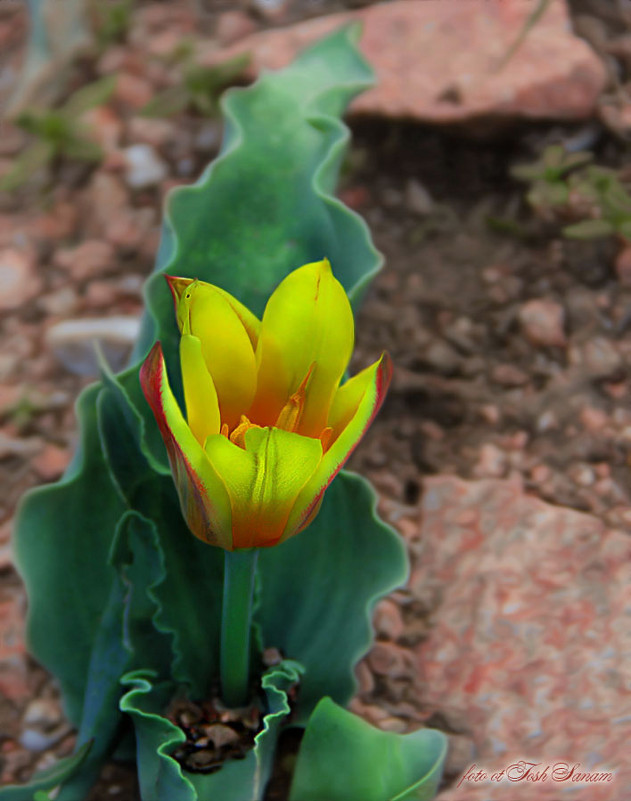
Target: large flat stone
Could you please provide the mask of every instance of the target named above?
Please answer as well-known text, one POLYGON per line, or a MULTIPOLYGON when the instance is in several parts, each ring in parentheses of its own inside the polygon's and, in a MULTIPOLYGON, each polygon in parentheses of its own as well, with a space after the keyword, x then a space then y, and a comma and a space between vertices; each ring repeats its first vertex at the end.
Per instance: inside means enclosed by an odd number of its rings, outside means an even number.
POLYGON ((318 18, 284 28, 265 31, 246 37, 228 49, 208 51, 203 60, 214 63, 244 51, 251 52, 253 74, 262 68, 275 69, 286 66, 301 49, 348 22, 362 21, 361 49, 376 71, 378 85, 355 99, 352 112, 415 119, 435 123, 450 123, 490 117, 527 117, 565 120, 586 118, 593 112, 595 103, 606 82, 605 68, 587 44, 572 33, 565 0, 553 0, 508 62, 501 64, 510 48, 515 43, 536 3, 526 0, 399 0, 349 12, 318 18))
POLYGON ((614 771, 613 783, 541 782, 467 782, 440 795, 441 801, 471 801, 536 799, 550 801, 567 798, 589 801, 617 800, 631 797, 631 764, 628 750, 631 734, 631 538, 622 532, 608 531, 596 517, 547 504, 524 493, 518 481, 487 480, 474 482, 440 476, 426 479, 418 538, 412 549, 417 554, 413 580, 437 601, 429 638, 418 647, 419 693, 429 714, 438 713, 470 730, 476 745, 476 766, 490 773, 524 760, 553 766, 556 762, 580 763, 582 771, 614 771))

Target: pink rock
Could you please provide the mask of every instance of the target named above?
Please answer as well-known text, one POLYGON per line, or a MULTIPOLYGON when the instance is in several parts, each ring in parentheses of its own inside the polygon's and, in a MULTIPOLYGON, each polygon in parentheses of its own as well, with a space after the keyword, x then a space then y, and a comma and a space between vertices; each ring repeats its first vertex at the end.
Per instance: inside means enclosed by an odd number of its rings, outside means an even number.
POLYGON ((404 117, 444 123, 496 116, 565 119, 581 119, 590 115, 606 82, 606 69, 585 42, 572 34, 565 0, 553 0, 508 62, 502 63, 533 10, 530 2, 490 2, 486 0, 447 2, 440 0, 397 0, 353 11, 314 19, 281 29, 260 32, 218 52, 209 48, 205 56, 206 63, 216 63, 245 50, 251 54, 254 74, 262 68, 278 69, 288 64, 298 51, 348 22, 362 21, 361 50, 376 70, 378 85, 358 97, 351 107, 357 113, 404 117))
POLYGON ((533 299, 522 305, 518 313, 518 317, 524 334, 531 344, 538 346, 563 346, 566 342, 564 331, 564 308, 559 304, 549 299, 533 299))
MULTIPOLYGON (((607 531, 599 519, 527 496, 516 482, 492 480, 468 482, 449 476, 426 478, 421 510, 423 554, 415 575, 437 589, 433 628, 418 648, 419 702, 430 714, 463 715, 476 745, 476 765, 485 771, 500 770, 521 760, 553 764, 560 761, 581 763, 584 771, 614 771, 614 783, 575 784, 571 797, 583 801, 617 801, 631 794, 631 765, 628 759, 628 743, 631 736, 631 699, 628 688, 631 659, 631 538, 617 531, 607 531)), ((466 782, 439 795, 440 801, 525 801, 533 798, 558 801, 565 786, 551 782, 534 784, 484 781, 479 784, 466 782)))

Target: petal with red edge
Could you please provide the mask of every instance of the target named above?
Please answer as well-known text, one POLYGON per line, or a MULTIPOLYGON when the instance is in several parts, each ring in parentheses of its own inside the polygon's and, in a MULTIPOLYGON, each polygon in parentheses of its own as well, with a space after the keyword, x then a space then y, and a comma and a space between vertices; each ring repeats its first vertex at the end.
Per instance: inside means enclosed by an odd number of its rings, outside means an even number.
POLYGON ((167 450, 173 476, 183 515, 191 532, 200 539, 209 544, 231 549, 232 545, 231 528, 232 524, 230 501, 226 488, 207 458, 202 447, 198 442, 186 422, 170 388, 161 346, 158 341, 152 348, 140 371, 140 381, 145 396, 154 414, 167 450))
POLYGON ((334 428, 332 441, 314 473, 302 489, 288 519, 286 528, 281 541, 304 529, 314 517, 314 511, 321 501, 325 491, 345 463, 376 415, 384 399, 392 374, 392 364, 388 354, 384 353, 379 361, 363 371, 338 390, 339 397, 334 400, 331 411, 330 422, 337 423, 337 432, 334 428))

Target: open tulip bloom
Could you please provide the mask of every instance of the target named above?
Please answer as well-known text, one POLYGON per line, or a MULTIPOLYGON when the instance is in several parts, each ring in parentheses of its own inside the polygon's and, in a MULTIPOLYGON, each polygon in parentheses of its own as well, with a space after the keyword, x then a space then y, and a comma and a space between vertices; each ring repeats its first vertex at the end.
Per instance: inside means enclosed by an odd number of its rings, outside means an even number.
POLYGON ((225 549, 220 671, 223 699, 230 706, 240 706, 248 700, 252 598, 258 548, 276 545, 304 529, 316 516, 326 489, 349 456, 381 405, 391 376, 391 364, 387 355, 340 386, 354 346, 353 314, 346 294, 326 259, 303 266, 288 275, 271 295, 261 321, 226 291, 199 280, 168 276, 180 332, 180 355, 186 418, 171 391, 160 342, 156 343, 141 368, 140 381, 164 439, 184 518, 193 534, 205 542, 225 549))
POLYGON ((230 550, 274 546, 304 529, 317 514, 325 490, 342 467, 380 407, 391 376, 391 364, 387 355, 340 386, 354 343, 353 314, 346 294, 326 259, 300 267, 285 278, 270 297, 261 321, 226 291, 202 281, 166 276, 174 298, 180 337, 180 355, 186 414, 186 419, 171 390, 160 343, 155 343, 140 372, 141 383, 165 442, 184 517, 192 533, 205 542, 230 550))

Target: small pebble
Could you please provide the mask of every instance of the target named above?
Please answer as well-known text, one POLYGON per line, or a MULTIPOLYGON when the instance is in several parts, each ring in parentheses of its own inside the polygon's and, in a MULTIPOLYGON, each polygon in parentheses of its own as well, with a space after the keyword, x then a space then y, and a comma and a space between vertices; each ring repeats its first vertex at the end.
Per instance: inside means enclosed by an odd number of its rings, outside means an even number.
POLYGON ((399 678, 409 676, 411 667, 410 660, 412 653, 391 643, 377 642, 373 647, 367 658, 370 666, 374 673, 392 678, 399 678))
POLYGON ((473 474, 479 478, 498 478, 503 477, 506 473, 508 463, 506 453, 491 443, 485 443, 480 449, 478 461, 473 468, 473 474))
POLYGON ((210 153, 218 150, 221 142, 221 136, 222 130, 219 121, 210 120, 203 123, 195 138, 194 144, 195 150, 201 153, 210 153))
POLYGON ((404 630, 404 626, 400 610, 397 604, 387 598, 380 601, 375 608, 374 619, 374 625, 377 636, 393 641, 398 640, 403 634, 404 630))
POLYGON ((37 454, 32 461, 32 465, 40 477, 46 481, 53 481, 61 476, 70 462, 72 455, 69 450, 57 446, 53 444, 47 444, 41 452, 37 454))
POLYGON ((497 364, 493 369, 491 375, 493 382, 502 386, 511 387, 517 387, 522 386, 528 383, 530 379, 528 374, 516 366, 511 364, 497 364))
POLYGON ((608 422, 608 416, 603 410, 588 406, 582 408, 579 415, 579 419, 585 428, 592 433, 599 433, 604 429, 608 422))
POLYGON ((525 336, 533 346, 551 346, 563 347, 566 342, 564 331, 564 308, 559 304, 549 299, 533 299, 522 305, 518 313, 518 318, 525 336))
POLYGON ((113 316, 108 318, 69 320, 56 324, 49 329, 46 336, 47 343, 61 363, 71 372, 80 375, 97 377, 99 373, 98 362, 95 349, 95 343, 99 343, 103 355, 113 370, 121 370, 139 334, 140 322, 138 318, 126 316, 113 316))
POLYGON ((589 465, 583 464, 576 464, 569 471, 570 478, 578 485, 584 487, 588 487, 593 485, 596 479, 595 473, 589 465))
POLYGON ((366 662, 362 659, 357 665, 355 669, 355 673, 358 683, 358 692, 362 695, 369 695, 375 690, 375 680, 371 671, 366 662))
POLYGON ((152 148, 161 148, 170 142, 174 136, 175 130, 175 124, 169 120, 147 118, 147 117, 136 116, 131 118, 129 125, 129 137, 135 143, 139 143, 150 146, 152 148))
POLYGON ((61 721, 62 717, 61 709, 58 701, 48 698, 35 699, 29 703, 24 714, 23 721, 27 726, 34 725, 47 729, 53 727, 61 721))
POLYGON ((16 309, 38 295, 41 289, 41 281, 35 270, 35 265, 32 258, 24 251, 11 248, 0 250, 0 310, 16 309))
POLYGON ((423 355, 423 359, 433 370, 442 375, 450 376, 458 372, 462 360, 459 354, 448 343, 441 339, 434 339, 426 350, 423 355))
POLYGON ((35 729, 26 728, 22 733, 19 739, 20 744, 29 751, 34 752, 40 752, 49 748, 57 742, 61 735, 57 731, 47 734, 35 729))
POLYGON ((123 152, 126 166, 125 179, 128 186, 133 189, 141 189, 156 186, 167 177, 169 170, 167 165, 158 155, 153 147, 147 144, 137 144, 125 148, 123 152))
POLYGON ((409 179, 406 185, 405 194, 405 203, 407 208, 415 214, 421 217, 427 217, 433 210, 434 206, 434 202, 428 190, 416 179, 409 179))
POLYGON ((594 379, 603 379, 611 377, 621 369, 623 363, 620 355, 614 344, 603 336, 593 338, 579 346, 571 346, 569 352, 569 358, 570 364, 584 370, 588 377, 594 379))

